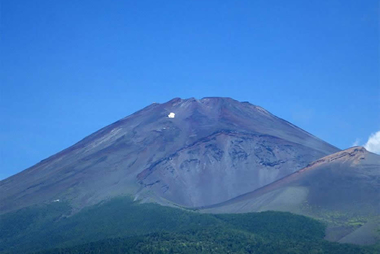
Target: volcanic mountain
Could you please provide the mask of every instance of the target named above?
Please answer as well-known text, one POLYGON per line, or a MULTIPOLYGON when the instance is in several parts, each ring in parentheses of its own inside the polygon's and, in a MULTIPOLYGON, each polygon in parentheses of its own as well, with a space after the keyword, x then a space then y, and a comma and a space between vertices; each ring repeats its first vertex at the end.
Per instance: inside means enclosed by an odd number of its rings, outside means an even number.
POLYGON ((322 157, 340 150, 288 122, 273 115, 261 107, 227 98, 180 99, 176 98, 163 104, 155 103, 96 132, 70 147, 15 175, 0 182, 0 212, 4 213, 36 204, 57 201, 67 201, 77 210, 115 196, 128 195, 141 200, 191 207, 206 206, 223 202, 262 187, 295 172, 322 157))
POLYGON ((336 241, 363 244, 372 244, 380 240, 380 156, 369 152, 364 147, 354 147, 322 158, 312 163, 300 170, 268 185, 222 203, 207 207, 203 207, 203 212, 220 213, 241 213, 271 210, 284 211, 310 216, 328 222, 327 239, 336 241))

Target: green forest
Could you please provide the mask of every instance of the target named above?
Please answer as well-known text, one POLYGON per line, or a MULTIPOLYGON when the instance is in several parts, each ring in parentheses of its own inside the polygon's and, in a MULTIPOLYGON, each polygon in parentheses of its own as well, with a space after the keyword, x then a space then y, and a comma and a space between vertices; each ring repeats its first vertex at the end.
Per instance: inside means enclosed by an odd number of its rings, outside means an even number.
POLYGON ((114 199, 85 209, 71 216, 71 208, 67 203, 58 202, 22 209, 16 212, 5 214, 0 217, 0 253, 37 253, 41 254, 60 253, 335 253, 379 253, 380 246, 360 246, 334 243, 324 240, 325 225, 318 221, 307 217, 281 212, 269 212, 238 214, 206 214, 175 208, 166 207, 155 204, 141 204, 125 197, 114 199))

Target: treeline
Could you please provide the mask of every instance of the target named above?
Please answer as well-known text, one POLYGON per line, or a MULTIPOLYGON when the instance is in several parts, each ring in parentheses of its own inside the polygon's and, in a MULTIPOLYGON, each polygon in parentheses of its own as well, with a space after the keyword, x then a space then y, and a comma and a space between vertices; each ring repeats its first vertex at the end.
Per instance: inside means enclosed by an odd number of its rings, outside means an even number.
POLYGON ((225 228, 214 227, 205 229, 193 230, 180 233, 174 233, 164 232, 135 237, 110 239, 90 243, 68 248, 59 248, 41 252, 37 254, 54 254, 58 253, 73 254, 84 254, 107 253, 111 254, 130 253, 199 253, 246 253, 265 254, 282 253, 303 254, 307 253, 320 254, 324 253, 341 254, 379 253, 374 249, 361 247, 352 245, 332 243, 319 239, 300 241, 288 238, 274 237, 270 239, 242 231, 225 228))
POLYGON ((218 215, 204 214, 151 204, 139 204, 128 198, 118 198, 83 210, 72 216, 67 216, 70 210, 68 204, 52 203, 37 207, 20 210, 16 212, 0 216, 0 253, 7 253, 96 253, 335 253, 377 253, 375 247, 363 247, 352 245, 333 243, 323 240, 325 226, 318 221, 305 217, 282 212, 269 212, 242 214, 228 214, 218 215))

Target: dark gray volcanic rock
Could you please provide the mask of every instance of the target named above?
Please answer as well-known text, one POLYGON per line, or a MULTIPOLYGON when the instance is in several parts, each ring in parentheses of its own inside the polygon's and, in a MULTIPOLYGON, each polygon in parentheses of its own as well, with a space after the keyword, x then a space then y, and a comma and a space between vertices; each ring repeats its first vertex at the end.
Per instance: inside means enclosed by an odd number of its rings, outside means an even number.
POLYGON ((0 182, 0 209, 2 213, 38 203, 56 200, 67 200, 79 209, 117 195, 132 195, 137 198, 163 203, 173 203, 190 207, 218 203, 266 185, 305 166, 310 162, 324 156, 338 151, 338 149, 270 113, 262 108, 246 102, 242 103, 229 98, 181 99, 177 98, 162 104, 155 103, 90 135, 76 144, 22 172, 0 182), (170 112, 175 112, 175 118, 167 117, 170 112))
POLYGON ((268 184, 301 168, 314 158, 321 154, 310 148, 295 144, 272 136, 266 135, 244 133, 224 131, 220 131, 196 142, 157 162, 139 174, 138 178, 144 189, 148 189, 161 196, 177 204, 190 207, 209 204, 214 204, 240 195, 268 184))
POLYGON ((306 167, 273 183, 256 190, 215 205, 202 208, 203 212, 220 213, 237 213, 254 212, 270 210, 287 211, 317 218, 326 221, 330 226, 327 235, 328 239, 336 241, 360 244, 370 244, 380 241, 380 156, 366 151, 364 147, 355 147, 324 157, 310 164, 306 167))

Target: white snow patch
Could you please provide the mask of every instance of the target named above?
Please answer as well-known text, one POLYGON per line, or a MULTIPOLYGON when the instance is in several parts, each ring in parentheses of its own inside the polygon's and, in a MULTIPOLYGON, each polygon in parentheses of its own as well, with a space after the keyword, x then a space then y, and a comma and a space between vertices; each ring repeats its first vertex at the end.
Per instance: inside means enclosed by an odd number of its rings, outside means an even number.
POLYGON ((175 118, 175 113, 171 112, 168 116, 170 118, 175 118))

